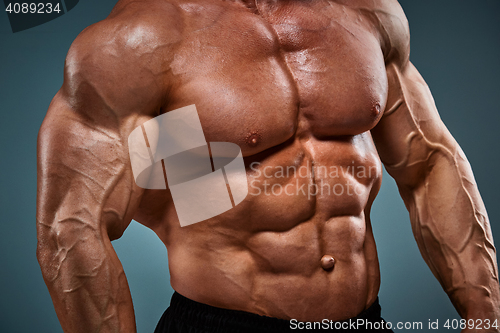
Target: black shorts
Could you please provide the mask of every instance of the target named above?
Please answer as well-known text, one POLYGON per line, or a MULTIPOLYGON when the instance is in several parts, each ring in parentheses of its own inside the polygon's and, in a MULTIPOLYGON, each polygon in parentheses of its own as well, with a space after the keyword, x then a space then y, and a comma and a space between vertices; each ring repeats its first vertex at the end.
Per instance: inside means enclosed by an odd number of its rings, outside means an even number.
POLYGON ((377 299, 372 305, 357 316, 343 321, 332 322, 325 320, 315 323, 300 322, 268 317, 242 311, 219 308, 208 305, 191 300, 175 292, 172 297, 170 305, 162 316, 156 328, 154 333, 253 333, 300 332, 326 332, 330 331, 353 332, 385 332, 394 332, 387 328, 387 324, 381 317, 381 308, 377 299))

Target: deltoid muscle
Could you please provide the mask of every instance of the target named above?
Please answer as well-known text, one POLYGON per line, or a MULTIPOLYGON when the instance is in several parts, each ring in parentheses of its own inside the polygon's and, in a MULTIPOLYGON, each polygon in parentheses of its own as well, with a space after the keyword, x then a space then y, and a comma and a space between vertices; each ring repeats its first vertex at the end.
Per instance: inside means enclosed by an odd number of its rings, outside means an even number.
POLYGON ((181 226, 185 226, 205 220, 218 215, 238 205, 248 194, 246 174, 240 147, 235 144, 227 142, 206 142, 195 105, 191 105, 171 111, 150 120, 133 130, 128 139, 130 157, 134 178, 138 186, 147 189, 164 189, 169 188, 181 226))

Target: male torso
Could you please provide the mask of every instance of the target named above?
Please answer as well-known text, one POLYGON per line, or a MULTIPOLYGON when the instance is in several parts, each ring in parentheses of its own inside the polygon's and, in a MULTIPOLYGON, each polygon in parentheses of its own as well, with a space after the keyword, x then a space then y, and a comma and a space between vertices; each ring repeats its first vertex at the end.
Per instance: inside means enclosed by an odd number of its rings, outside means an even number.
MULTIPOLYGON (((108 18, 85 29, 74 41, 66 58, 64 83, 52 101, 38 136, 37 256, 63 330, 70 332, 109 331, 136 332, 133 305, 124 271, 110 241, 120 237, 133 218, 155 231, 167 247, 172 287, 182 295, 213 306, 302 321, 339 320, 355 316, 375 301, 379 286, 379 270, 369 211, 381 182, 381 160, 397 184, 406 207, 421 254, 449 296, 462 318, 498 322, 500 305, 496 256, 487 215, 465 155, 442 123, 427 85, 409 59, 409 30, 404 14, 396 0, 239 2, 216 0, 187 1, 121 0, 108 18), (135 184, 127 138, 134 130, 158 115, 195 104, 206 141, 236 143, 243 151, 249 194, 234 208, 208 220, 180 227, 170 190, 146 190, 135 184)), ((207 195, 202 204, 215 200, 207 195)), ((490 324, 489 331, 499 331, 490 324)))
POLYGON ((260 2, 246 4, 228 1, 180 1, 166 8, 178 18, 176 32, 168 35, 165 72, 168 93, 158 114, 192 104, 196 105, 207 142, 232 142, 241 146, 247 171, 249 196, 237 207, 212 219, 180 228, 169 191, 145 191, 135 219, 154 230, 167 246, 172 288, 188 298, 215 306, 247 311, 280 318, 295 318, 300 320, 343 319, 355 316, 375 300, 379 286, 379 271, 376 250, 369 218, 369 208, 380 186, 381 166, 370 132, 380 119, 386 106, 388 86, 380 20, 368 9, 353 8, 346 4, 324 0, 260 2), (336 260, 333 268, 321 261, 331 257, 336 260))

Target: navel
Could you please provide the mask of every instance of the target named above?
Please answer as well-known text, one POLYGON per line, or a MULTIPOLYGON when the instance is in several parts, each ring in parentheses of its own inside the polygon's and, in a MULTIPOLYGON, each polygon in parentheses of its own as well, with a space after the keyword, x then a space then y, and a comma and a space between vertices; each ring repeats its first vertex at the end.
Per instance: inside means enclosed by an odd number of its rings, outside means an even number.
POLYGON ((326 271, 333 269, 335 264, 335 258, 332 257, 334 256, 328 255, 324 255, 321 259, 321 264, 322 268, 326 271))

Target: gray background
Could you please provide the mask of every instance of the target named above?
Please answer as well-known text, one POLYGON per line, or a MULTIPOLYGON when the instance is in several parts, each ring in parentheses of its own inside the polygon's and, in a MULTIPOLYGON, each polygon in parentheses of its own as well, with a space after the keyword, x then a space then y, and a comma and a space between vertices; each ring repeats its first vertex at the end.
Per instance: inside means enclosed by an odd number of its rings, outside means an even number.
MULTIPOLYGON (((114 4, 115 0, 82 0, 72 11, 55 20, 29 30, 13 34, 9 26, 6 13, 0 13, 0 109, 2 117, 0 124, 1 149, 0 198, 1 211, 0 249, 0 331, 10 333, 21 332, 61 332, 48 292, 43 282, 35 256, 36 138, 39 127, 52 97, 61 85, 65 54, 76 35, 87 26, 106 17, 114 4)), ((495 238, 500 242, 500 210, 498 190, 500 183, 498 144, 500 137, 500 111, 498 100, 500 96, 500 2, 496 0, 403 0, 402 4, 410 21, 412 44, 411 58, 430 86, 443 119, 468 156, 488 210, 495 238)), ((382 283, 380 295, 384 317, 391 322, 404 321, 422 321, 425 325, 429 320, 458 318, 454 309, 421 258, 412 236, 407 214, 392 179, 386 175, 384 184, 373 210, 373 222, 379 253, 382 275, 382 283)), ((113 243, 127 273, 134 302, 139 332, 152 332, 157 321, 168 304, 172 290, 169 285, 166 249, 151 231, 133 222, 122 238, 113 243)))

